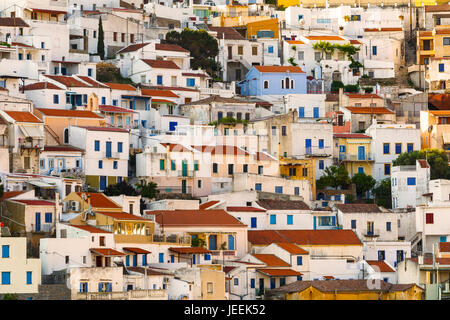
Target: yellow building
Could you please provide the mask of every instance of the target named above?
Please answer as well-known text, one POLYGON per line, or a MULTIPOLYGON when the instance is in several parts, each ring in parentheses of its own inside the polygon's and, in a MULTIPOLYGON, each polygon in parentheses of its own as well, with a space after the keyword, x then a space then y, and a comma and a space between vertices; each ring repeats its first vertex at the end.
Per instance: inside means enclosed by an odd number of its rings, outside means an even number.
POLYGON ((334 149, 334 160, 339 164, 343 164, 348 172, 350 177, 358 173, 363 172, 367 175, 372 175, 372 167, 374 163, 374 157, 371 148, 371 144, 372 138, 369 136, 364 134, 342 133, 332 135, 333 136, 335 148, 334 149))
POLYGON ((315 158, 297 159, 280 156, 280 175, 283 177, 288 177, 295 180, 309 180, 311 187, 311 192, 314 199, 316 194, 316 190, 315 165, 315 158))
MULTIPOLYGON (((379 0, 375 1, 371 0, 338 0, 340 1, 326 0, 278 0, 278 7, 300 6, 301 5, 306 8, 315 7, 325 7, 327 3, 329 7, 334 7, 341 6, 341 4, 345 6, 352 6, 352 7, 356 4, 357 6, 366 7, 370 4, 370 6, 381 6, 382 3, 385 6, 396 6, 394 5, 402 6, 409 5, 411 0, 379 0)), ((420 7, 430 5, 441 4, 445 4, 448 2, 445 0, 414 0, 415 7, 420 7)))
POLYGON ((263 16, 260 18, 266 18, 259 21, 251 22, 247 23, 247 31, 246 33, 247 39, 251 39, 253 37, 262 37, 279 38, 279 23, 277 18, 273 19, 267 19, 268 17, 263 16))
POLYGON ((426 110, 424 111, 420 111, 421 144, 422 149, 443 149, 450 153, 450 110, 426 110))
POLYGON ((298 281, 268 292, 265 299, 273 300, 422 300, 424 290, 415 284, 392 284, 379 280, 372 280, 362 279, 360 280, 326 280, 304 281, 298 281))

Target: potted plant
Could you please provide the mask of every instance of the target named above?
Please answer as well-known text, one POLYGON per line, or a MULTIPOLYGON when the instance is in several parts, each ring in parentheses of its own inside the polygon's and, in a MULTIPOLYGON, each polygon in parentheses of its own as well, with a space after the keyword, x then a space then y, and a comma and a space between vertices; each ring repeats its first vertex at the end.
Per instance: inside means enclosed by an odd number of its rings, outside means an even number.
POLYGON ((350 16, 346 15, 345 17, 344 15, 344 20, 348 22, 349 20, 350 22, 350 16))
POLYGON ((341 31, 345 28, 343 26, 339 26, 339 30, 341 30, 341 31))

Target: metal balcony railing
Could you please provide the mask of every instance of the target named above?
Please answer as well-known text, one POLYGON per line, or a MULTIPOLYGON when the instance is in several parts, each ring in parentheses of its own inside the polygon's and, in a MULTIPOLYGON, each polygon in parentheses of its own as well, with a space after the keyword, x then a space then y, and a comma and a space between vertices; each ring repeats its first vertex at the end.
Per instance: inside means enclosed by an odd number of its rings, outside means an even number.
POLYGON ((339 160, 346 161, 374 161, 374 156, 372 153, 358 154, 350 154, 340 153, 339 156, 339 160))

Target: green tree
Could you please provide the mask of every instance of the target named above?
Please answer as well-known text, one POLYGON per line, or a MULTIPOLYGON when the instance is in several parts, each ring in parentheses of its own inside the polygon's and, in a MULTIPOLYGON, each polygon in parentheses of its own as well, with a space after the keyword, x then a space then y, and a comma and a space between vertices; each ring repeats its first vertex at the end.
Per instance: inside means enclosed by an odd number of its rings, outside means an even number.
POLYGON ((108 185, 106 189, 104 190, 104 194, 108 196, 118 196, 123 194, 129 196, 134 196, 138 195, 138 193, 135 188, 131 185, 124 181, 123 181, 113 185, 108 185))
POLYGON ((350 184, 351 180, 345 167, 341 165, 342 166, 332 166, 325 168, 324 173, 321 178, 317 180, 317 188, 322 189, 327 186, 335 188, 336 190, 340 187, 345 190, 350 184))
POLYGON ((355 184, 358 197, 363 198, 366 192, 372 190, 376 183, 376 181, 373 177, 362 172, 363 173, 358 173, 353 176, 351 180, 351 182, 355 184))
POLYGON ((105 56, 104 34, 102 20, 100 16, 99 20, 98 33, 97 52, 97 53, 100 57, 103 60, 105 56))
POLYGON ((374 188, 375 199, 378 206, 382 206, 389 209, 392 208, 391 189, 391 181, 390 177, 385 179, 381 180, 379 184, 374 188))
POLYGON ((3 300, 18 300, 18 298, 17 294, 13 293, 7 293, 3 296, 3 300))
POLYGON ((144 197, 152 199, 156 197, 159 193, 159 191, 157 188, 157 184, 153 182, 149 182, 143 185, 139 185, 137 186, 140 191, 142 197, 144 197))
POLYGON ((423 150, 418 150, 410 152, 406 152, 399 155, 393 162, 393 166, 410 165, 415 165, 417 159, 426 159, 430 166, 430 179, 450 179, 450 168, 448 165, 448 158, 444 150, 434 149, 425 149, 423 150))
POLYGON ((344 88, 344 92, 348 92, 352 93, 350 92, 356 93, 360 91, 360 88, 358 84, 353 85, 349 84, 350 85, 345 85, 344 88))
POLYGON ((334 80, 331 85, 331 91, 334 92, 339 91, 339 88, 344 88, 344 86, 343 82, 336 80, 334 80))
POLYGON ((192 59, 191 62, 191 68, 195 70, 199 68, 206 70, 207 73, 214 78, 219 78, 220 65, 215 59, 219 52, 218 41, 204 30, 193 30, 186 28, 182 32, 172 31, 166 34, 165 42, 171 44, 176 44, 189 51, 192 59))

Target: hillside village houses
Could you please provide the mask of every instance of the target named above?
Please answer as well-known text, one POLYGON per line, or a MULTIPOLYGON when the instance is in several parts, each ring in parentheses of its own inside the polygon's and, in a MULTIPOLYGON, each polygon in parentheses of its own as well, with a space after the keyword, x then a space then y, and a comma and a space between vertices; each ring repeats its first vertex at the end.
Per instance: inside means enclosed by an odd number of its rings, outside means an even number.
POLYGON ((449 299, 450 222, 446 217, 450 182, 447 176, 436 176, 437 164, 443 173, 449 164, 434 157, 416 158, 416 150, 437 149, 448 157, 450 105, 448 50, 450 43, 450 5, 438 3, 347 3, 280 0, 275 4, 256 2, 194 1, 44 0, 4 0, 0 6, 0 299, 16 294, 18 299, 121 300, 412 299, 449 299), (193 44, 171 41, 165 35, 186 30, 210 40, 193 44), (329 176, 334 167, 346 168, 350 184, 334 185, 338 178, 329 176), (362 174, 375 178, 375 185, 360 192, 362 174), (406 152, 412 158, 394 167, 394 161, 406 152), (376 280, 381 286, 376 292, 366 284, 376 280))

